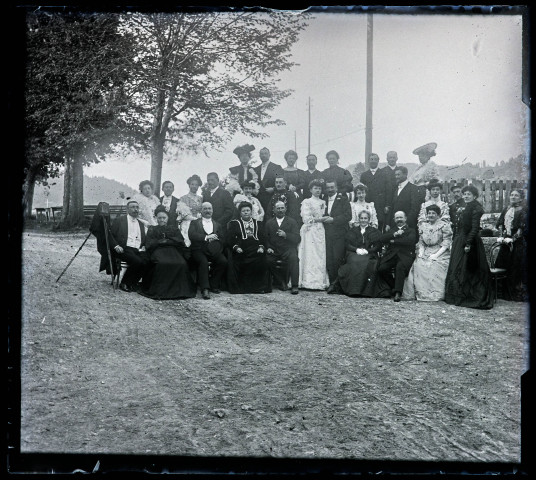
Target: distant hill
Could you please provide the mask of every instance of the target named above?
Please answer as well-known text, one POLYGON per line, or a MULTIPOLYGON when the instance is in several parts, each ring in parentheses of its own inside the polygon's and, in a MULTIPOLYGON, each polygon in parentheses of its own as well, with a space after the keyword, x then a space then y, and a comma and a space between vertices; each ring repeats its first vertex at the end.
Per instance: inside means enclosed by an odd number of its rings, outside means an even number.
MULTIPOLYGON (((124 192, 125 197, 131 197, 137 192, 129 186, 114 180, 103 177, 89 177, 84 174, 84 204, 97 204, 102 201, 106 202, 112 205, 122 205, 122 200, 119 195, 119 192, 124 192)), ((63 177, 49 179, 50 189, 48 197, 48 206, 61 206, 63 203, 63 177)), ((34 193, 33 208, 37 208, 46 207, 47 201, 46 188, 40 184, 36 184, 34 193)))
MULTIPOLYGON (((453 166, 445 166, 437 163, 439 171, 439 176, 442 181, 467 179, 494 180, 509 180, 528 181, 529 177, 529 166, 524 155, 518 155, 517 157, 511 158, 507 161, 502 161, 494 165, 478 164, 473 164, 469 162, 453 166)), ((365 165, 361 162, 359 163, 350 165, 346 168, 352 173, 354 186, 357 183, 361 173, 365 170, 365 165)), ((404 165, 408 170, 408 176, 418 167, 418 163, 398 163, 398 165, 404 165)), ((380 162, 379 167, 382 168, 388 164, 380 162)))

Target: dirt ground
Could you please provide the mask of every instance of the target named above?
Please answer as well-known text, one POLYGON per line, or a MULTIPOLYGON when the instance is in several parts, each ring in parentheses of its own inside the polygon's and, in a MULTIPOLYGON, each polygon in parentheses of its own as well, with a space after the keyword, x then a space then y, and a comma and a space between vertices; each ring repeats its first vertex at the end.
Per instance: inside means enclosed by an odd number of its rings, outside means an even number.
POLYGON ((451 306, 444 303, 393 302, 386 299, 357 299, 302 290, 297 297, 285 291, 262 295, 231 295, 225 292, 208 301, 200 298, 178 301, 158 301, 112 289, 109 276, 99 272, 95 239, 91 236, 58 284, 56 280, 88 233, 70 234, 25 232, 23 242, 23 275, 21 452, 97 453, 370 459, 489 462, 518 462, 520 458, 520 377, 527 363, 526 328, 527 305, 499 300, 494 310, 480 311, 451 306))

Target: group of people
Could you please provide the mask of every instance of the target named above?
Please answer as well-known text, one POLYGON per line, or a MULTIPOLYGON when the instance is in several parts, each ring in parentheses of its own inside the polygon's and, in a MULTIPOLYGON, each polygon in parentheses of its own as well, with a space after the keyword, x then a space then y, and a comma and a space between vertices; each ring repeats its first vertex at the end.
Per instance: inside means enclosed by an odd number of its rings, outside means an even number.
MULTIPOLYGON (((159 198, 153 194, 154 187, 148 180, 140 183, 140 193, 127 202, 127 215, 115 219, 110 229, 112 254, 129 265, 119 288, 157 299, 195 298, 198 286, 204 299, 225 289, 231 293, 267 293, 276 288, 298 294, 300 288, 367 297, 391 297, 397 302, 403 299, 434 301, 442 300, 453 305, 490 309, 494 303, 490 271, 483 243, 479 235, 482 206, 477 200, 479 193, 473 185, 455 185, 451 190, 454 200, 450 205, 441 200, 442 185, 437 179, 437 169, 430 160, 437 145, 432 143, 414 150, 421 163, 409 182, 407 167, 397 165, 397 152, 387 152, 387 167, 378 169, 379 157, 373 153, 368 158, 369 169, 363 173, 354 188, 351 173, 338 165, 340 155, 333 150, 325 154, 329 167, 322 171, 317 169, 317 156, 307 155, 307 171, 296 168, 297 153, 291 150, 285 154, 286 168, 271 162, 269 149, 263 148, 259 153, 261 164, 253 169, 250 165, 254 145, 244 145, 233 150, 240 162, 222 182, 216 172, 208 173, 205 186, 196 174, 187 179, 189 193, 179 198, 173 196, 174 184, 168 180, 162 184, 163 195, 159 198)), ((497 263, 508 266, 509 277, 504 291, 507 299, 526 300, 526 279, 523 259, 526 249, 526 211, 521 190, 512 190, 509 205, 499 219, 501 249, 497 263)))

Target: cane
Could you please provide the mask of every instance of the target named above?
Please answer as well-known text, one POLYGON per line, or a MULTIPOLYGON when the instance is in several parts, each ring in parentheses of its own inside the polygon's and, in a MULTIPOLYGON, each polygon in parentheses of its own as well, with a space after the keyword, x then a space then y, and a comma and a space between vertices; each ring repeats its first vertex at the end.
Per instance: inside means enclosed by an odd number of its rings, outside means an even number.
POLYGON ((60 281, 59 280, 68 268, 82 248, 92 234, 91 232, 90 232, 78 250, 70 261, 62 272, 57 279, 56 282, 60 281))

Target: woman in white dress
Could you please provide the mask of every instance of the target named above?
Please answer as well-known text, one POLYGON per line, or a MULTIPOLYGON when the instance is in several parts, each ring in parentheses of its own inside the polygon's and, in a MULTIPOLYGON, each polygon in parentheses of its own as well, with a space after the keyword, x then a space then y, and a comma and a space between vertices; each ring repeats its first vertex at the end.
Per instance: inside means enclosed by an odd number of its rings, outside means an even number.
POLYGON ((322 192, 323 182, 320 180, 312 180, 309 184, 309 189, 312 195, 311 197, 302 201, 301 208, 301 215, 303 224, 300 230, 301 241, 299 245, 298 254, 300 262, 299 279, 299 287, 308 289, 321 290, 325 289, 329 286, 329 282, 326 265, 326 244, 324 227, 323 222, 326 217, 324 216, 326 207, 325 201, 319 198, 322 192))
POLYGON ((441 196, 442 184, 436 179, 432 179, 427 185, 426 187, 429 193, 429 199, 422 204, 420 210, 417 221, 418 226, 428 221, 427 216, 427 207, 436 204, 440 209, 440 220, 449 223, 451 222, 450 212, 448 203, 441 200, 441 196))
POLYGON ((378 228, 378 222, 376 210, 373 202, 365 202, 368 187, 360 182, 354 189, 354 200, 351 204, 352 214, 352 218, 349 224, 350 228, 357 227, 360 225, 359 219, 359 215, 362 211, 366 211, 369 213, 370 219, 369 225, 374 228, 378 228))
POLYGON ((139 214, 138 218, 146 227, 158 225, 154 213, 156 207, 161 204, 159 198, 154 195, 154 184, 148 180, 144 180, 139 185, 140 193, 135 194, 132 199, 133 200, 138 202, 139 208, 139 214))

